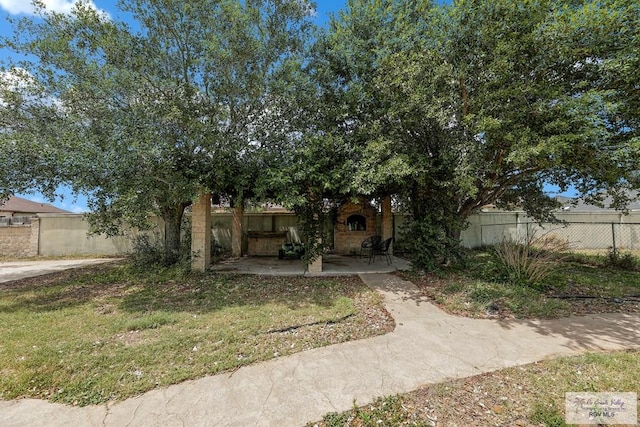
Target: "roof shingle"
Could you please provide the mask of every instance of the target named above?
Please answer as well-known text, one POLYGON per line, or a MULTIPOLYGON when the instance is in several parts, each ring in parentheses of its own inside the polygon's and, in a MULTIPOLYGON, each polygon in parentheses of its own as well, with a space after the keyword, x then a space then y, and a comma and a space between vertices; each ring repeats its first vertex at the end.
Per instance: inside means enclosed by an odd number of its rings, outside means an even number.
POLYGON ((11 196, 4 204, 0 204, 0 211, 5 211, 19 213, 64 213, 69 214, 70 212, 56 207, 46 203, 41 203, 35 202, 16 196, 11 196))

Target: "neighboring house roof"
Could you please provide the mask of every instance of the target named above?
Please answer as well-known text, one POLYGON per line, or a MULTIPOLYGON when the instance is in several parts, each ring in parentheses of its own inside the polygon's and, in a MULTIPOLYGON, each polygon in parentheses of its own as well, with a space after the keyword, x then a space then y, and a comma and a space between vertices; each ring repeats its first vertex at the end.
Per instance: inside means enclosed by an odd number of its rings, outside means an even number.
POLYGON ((71 212, 61 209, 46 203, 39 203, 15 196, 11 196, 4 204, 0 204, 0 212, 8 212, 21 214, 24 213, 32 214, 43 213, 61 213, 70 214, 71 212))
MULTIPOLYGON (((561 196, 557 196, 556 200, 563 204, 562 211, 579 212, 597 212, 610 211, 615 210, 610 207, 612 202, 612 197, 606 197, 603 201, 603 207, 596 206, 588 203, 581 199, 576 200, 561 196)), ((635 200, 627 205, 626 208, 629 211, 640 211, 640 200, 635 200)), ((630 195, 632 198, 639 196, 632 192, 630 195)))

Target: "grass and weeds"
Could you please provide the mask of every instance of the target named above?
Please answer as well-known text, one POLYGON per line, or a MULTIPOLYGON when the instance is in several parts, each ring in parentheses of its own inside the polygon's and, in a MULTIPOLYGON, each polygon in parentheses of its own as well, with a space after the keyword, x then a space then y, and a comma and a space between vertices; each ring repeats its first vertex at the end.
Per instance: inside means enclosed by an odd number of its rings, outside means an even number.
POLYGON ((141 272, 124 263, 114 263, 0 284, 0 399, 32 397, 78 405, 94 404, 121 399, 155 388, 210 374, 234 370, 244 365, 316 347, 386 333, 394 324, 382 307, 382 299, 356 278, 309 278, 293 277, 271 278, 225 274, 198 274, 170 268, 141 272))
POLYGON ((308 424, 317 427, 375 426, 514 426, 522 427, 535 426, 565 426, 565 392, 637 392, 640 381, 640 350, 606 353, 595 353, 574 357, 565 357, 433 385, 410 393, 382 398, 369 405, 358 407, 344 413, 332 413, 325 416, 322 422, 308 424))
POLYGON ((574 314, 583 314, 605 312, 640 312, 640 271, 612 266, 605 255, 589 255, 561 254, 554 258, 548 258, 544 261, 553 264, 543 278, 533 283, 524 283, 505 275, 500 260, 492 250, 477 250, 469 253, 463 266, 426 274, 412 272, 401 275, 419 286, 436 304, 451 313, 473 317, 557 318, 574 314))
MULTIPOLYGON (((320 427, 369 426, 507 426, 512 427, 565 426, 565 392, 637 392, 640 381, 640 350, 606 353, 595 353, 574 357, 559 358, 434 385, 406 394, 381 398, 368 405, 360 406, 355 402, 352 411, 327 414, 321 422, 308 424, 320 427)), ((640 312, 640 273, 635 267, 633 256, 624 255, 616 261, 610 254, 591 255, 556 252, 552 254, 524 253, 520 245, 503 245, 501 255, 494 248, 469 252, 465 265, 425 274, 414 272, 400 274, 416 284, 437 304, 449 312, 472 317, 552 318, 578 314, 613 312, 640 312), (545 263, 536 267, 535 262, 545 263)))
MULTIPOLYGON (((117 262, 0 284, 0 399, 30 397, 80 405, 123 399, 151 389, 211 374, 233 371, 244 365, 325 345, 382 334, 393 329, 393 322, 382 307, 382 298, 356 278, 257 277, 221 273, 200 275, 175 267, 141 271, 124 262, 117 262)), ((407 395, 383 399, 367 407, 328 416, 323 425, 400 425, 415 421, 417 425, 446 425, 452 419, 459 425, 510 425, 511 420, 547 425, 560 425, 564 391, 637 391, 640 353, 631 352, 560 359, 439 385, 407 395)), ((403 273, 404 277, 414 282, 437 304, 452 313, 476 317, 552 318, 575 314, 607 312, 640 312, 640 270, 627 268, 629 260, 615 266, 608 255, 567 254, 544 261, 554 263, 547 273, 534 282, 515 280, 506 274, 493 250, 471 251, 464 266, 427 274, 403 273)))

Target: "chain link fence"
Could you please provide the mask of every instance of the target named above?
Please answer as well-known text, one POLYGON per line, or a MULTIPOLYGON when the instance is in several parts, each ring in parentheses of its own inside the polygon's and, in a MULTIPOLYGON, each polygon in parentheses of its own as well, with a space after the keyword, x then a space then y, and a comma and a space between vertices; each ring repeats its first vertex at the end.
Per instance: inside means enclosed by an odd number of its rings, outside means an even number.
POLYGON ((622 251, 640 251, 640 223, 598 222, 566 222, 559 224, 539 224, 532 222, 516 223, 484 224, 480 227, 481 234, 480 238, 483 246, 496 244, 505 239, 512 239, 517 240, 543 237, 556 238, 566 241, 573 250, 590 250, 601 252, 611 250, 615 252, 622 251))

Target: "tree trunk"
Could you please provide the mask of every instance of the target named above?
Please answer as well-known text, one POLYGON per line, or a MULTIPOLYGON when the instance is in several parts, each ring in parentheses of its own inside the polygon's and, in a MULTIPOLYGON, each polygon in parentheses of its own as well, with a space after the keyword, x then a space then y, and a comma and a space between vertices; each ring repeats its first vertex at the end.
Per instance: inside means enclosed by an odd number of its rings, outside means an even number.
POLYGON ((231 202, 233 202, 232 232, 232 257, 238 258, 242 256, 242 242, 243 228, 244 206, 244 200, 241 195, 231 202))
POLYGON ((188 204, 182 203, 176 206, 163 208, 161 213, 164 224, 164 230, 165 234, 164 238, 164 242, 166 261, 170 266, 178 262, 180 256, 181 236, 181 228, 184 211, 188 204))

